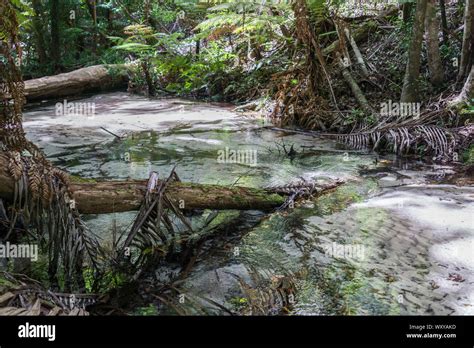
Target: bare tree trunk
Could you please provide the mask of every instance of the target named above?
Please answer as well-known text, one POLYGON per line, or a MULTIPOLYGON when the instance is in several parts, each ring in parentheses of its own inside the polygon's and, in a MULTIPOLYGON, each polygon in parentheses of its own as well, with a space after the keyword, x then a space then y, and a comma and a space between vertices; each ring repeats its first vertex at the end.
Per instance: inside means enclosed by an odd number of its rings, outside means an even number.
POLYGON ((144 1, 143 10, 143 15, 145 23, 146 23, 151 26, 150 19, 151 2, 150 0, 146 0, 144 1))
POLYGON ((401 98, 401 102, 417 102, 417 93, 418 85, 417 81, 419 77, 421 61, 421 53, 424 29, 425 16, 428 0, 419 0, 417 3, 416 11, 414 19, 411 42, 408 53, 408 61, 405 74, 401 98))
POLYGON ((45 65, 47 62, 46 46, 43 31, 41 20, 41 4, 39 0, 32 0, 32 6, 34 10, 34 14, 32 18, 32 22, 36 40, 36 52, 37 50, 40 65, 45 65))
POLYGON ((402 9, 402 18, 404 23, 408 23, 409 20, 411 16, 413 7, 413 3, 409 2, 407 2, 403 4, 402 9))
POLYGON ((64 97, 77 95, 86 92, 116 89, 123 87, 125 89, 128 79, 128 69, 127 65, 96 65, 57 75, 44 77, 25 81, 25 85, 24 94, 28 102, 45 99, 55 99, 64 97))
POLYGON ((447 22, 446 11, 445 0, 439 0, 441 16, 441 21, 443 33, 443 43, 444 45, 448 45, 449 41, 448 40, 448 26, 447 22))
POLYGON ((474 65, 473 65, 466 81, 461 92, 460 93, 457 98, 456 98, 452 101, 450 106, 456 109, 460 109, 465 106, 467 102, 473 99, 474 99, 474 65))
MULTIPOLYGON (((369 37, 370 33, 377 29, 378 25, 376 21, 371 20, 366 22, 359 27, 355 28, 351 33, 354 40, 359 43, 365 41, 369 37)), ((336 52, 341 45, 340 40, 338 39, 328 46, 322 50, 323 55, 328 56, 336 52)), ((380 18, 384 18, 381 15, 380 18)))
POLYGON ((342 69, 342 73, 343 77, 351 89, 354 96, 364 112, 369 115, 371 115, 375 113, 373 109, 367 100, 364 94, 357 83, 354 79, 349 71, 348 67, 344 64, 343 60, 339 57, 339 64, 342 69))
POLYGON ((198 56, 200 55, 200 39, 199 39, 195 41, 195 55, 198 56))
POLYGON ((155 96, 156 94, 156 90, 151 73, 150 72, 150 65, 147 59, 146 61, 142 61, 141 66, 145 76, 145 80, 147 85, 148 91, 148 95, 151 96, 155 96))
POLYGON ((107 29, 111 31, 113 30, 113 13, 111 9, 109 8, 107 8, 106 11, 107 25, 107 29))
POLYGON ((344 31, 349 42, 354 52, 354 54, 362 72, 364 77, 368 77, 369 76, 369 72, 366 65, 362 55, 358 46, 351 34, 349 30, 350 29, 345 28, 344 31))
POLYGON ((441 59, 440 51, 439 46, 439 31, 440 27, 439 22, 437 18, 436 11, 436 0, 429 0, 427 5, 426 16, 427 45, 428 57, 428 63, 430 74, 431 83, 435 86, 438 86, 443 83, 444 79, 444 71, 441 59))
POLYGON ((465 8, 464 21, 464 27, 463 42, 461 56, 460 67, 458 77, 458 81, 461 82, 465 79, 469 72, 473 62, 473 58, 474 52, 473 53, 474 39, 474 0, 466 0, 465 8))
POLYGON ((96 16, 94 8, 94 1, 89 0, 85 0, 85 3, 87 7, 92 20, 93 20, 94 24, 96 24, 96 16))
POLYGON ((59 26, 60 18, 60 5, 59 0, 51 0, 51 12, 50 16, 51 22, 51 56, 53 63, 54 67, 53 68, 55 73, 59 73, 61 71, 61 67, 60 60, 61 54, 59 26))
POLYGON ((474 64, 471 68, 470 74, 469 75, 464 85, 461 95, 465 95, 465 100, 471 99, 470 100, 474 99, 474 64))
POLYGON ((85 3, 88 9, 88 11, 90 15, 93 22, 93 29, 92 36, 93 40, 92 49, 93 54, 96 55, 97 51, 98 40, 97 13, 97 5, 96 0, 85 0, 85 3))
POLYGON ((92 2, 93 10, 93 18, 94 26, 97 27, 97 0, 93 0, 92 2))
MULTIPOLYGON (((369 38, 371 33, 377 30, 379 26, 379 22, 389 18, 392 16, 397 14, 398 10, 394 7, 390 7, 389 9, 383 12, 374 19, 364 22, 359 26, 355 27, 351 32, 352 37, 356 43, 360 43, 365 41, 369 38)), ((322 52, 324 56, 329 56, 336 52, 341 45, 340 40, 338 39, 323 49, 322 52)))

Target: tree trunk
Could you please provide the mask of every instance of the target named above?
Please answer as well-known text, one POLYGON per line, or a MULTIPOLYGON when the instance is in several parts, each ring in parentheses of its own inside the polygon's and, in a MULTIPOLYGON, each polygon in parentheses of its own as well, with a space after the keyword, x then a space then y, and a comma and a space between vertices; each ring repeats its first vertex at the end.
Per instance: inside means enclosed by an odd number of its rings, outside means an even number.
MULTIPOLYGON (((177 182, 173 182, 168 185, 166 192, 171 201, 178 207, 184 210, 199 209, 214 209, 223 210, 228 209, 249 210, 253 209, 267 211, 279 207, 284 203, 286 196, 284 191, 274 191, 242 187, 227 187, 216 185, 209 185, 177 182)), ((83 214, 98 214, 139 210, 147 185, 147 181, 135 180, 127 181, 103 181, 83 183, 72 183, 69 187, 73 193, 76 208, 83 214)), ((9 201, 13 198, 14 186, 14 181, 8 170, 8 161, 6 157, 0 154, 0 198, 9 201)), ((342 181, 335 181, 318 187, 317 193, 322 193, 341 185, 342 181)))
POLYGON ((466 105, 466 103, 474 99, 474 65, 473 65, 466 81, 464 85, 462 90, 458 96, 458 97, 453 100, 450 105, 451 107, 456 109, 460 109, 466 105))
POLYGON ((98 65, 80 69, 67 73, 35 79, 25 81, 25 97, 30 101, 48 99, 54 99, 63 97, 76 95, 81 93, 125 87, 128 79, 126 65, 98 65))
POLYGON ((150 21, 150 15, 151 5, 150 0, 146 0, 144 1, 143 10, 143 17, 146 24, 151 26, 152 24, 150 21))
POLYGON ((350 29, 345 28, 344 31, 347 38, 352 48, 357 61, 363 74, 363 76, 367 78, 369 76, 369 72, 366 65, 362 55, 358 46, 351 34, 349 30, 350 29))
POLYGON ((145 80, 148 88, 148 95, 151 96, 155 96, 156 94, 156 90, 155 85, 154 85, 152 76, 150 72, 150 65, 147 60, 143 60, 141 63, 141 66, 145 76, 145 80))
POLYGON ((34 12, 32 19, 33 29, 35 34, 36 48, 38 55, 40 65, 44 65, 47 64, 47 60, 46 47, 45 41, 43 33, 43 26, 41 20, 41 4, 39 0, 32 0, 32 5, 34 12))
MULTIPOLYGON (((351 35, 356 43, 364 42, 369 37, 370 33, 376 30, 379 26, 379 22, 389 18, 396 14, 399 10, 395 7, 392 7, 378 15, 375 19, 367 21, 362 24, 351 31, 351 35)), ((340 46, 340 40, 336 40, 328 46, 322 50, 323 55, 327 56, 337 51, 340 46)))
POLYGON ((464 93, 466 100, 470 100, 474 99, 474 64, 471 68, 470 74, 469 75, 464 85, 463 92, 461 93, 464 93))
POLYGON ((474 0, 466 0, 465 8, 464 21, 464 28, 462 50, 461 54, 460 67, 458 77, 459 82, 465 81, 464 80, 469 73, 473 62, 474 48, 473 50, 474 42, 474 0))
POLYGON ((413 8, 413 3, 409 2, 407 2, 402 5, 402 18, 404 23, 408 23, 411 17, 413 8))
POLYGON ((354 96, 362 109, 367 115, 371 115, 375 114, 373 108, 371 107, 364 94, 357 83, 352 76, 347 66, 345 66, 341 58, 339 56, 339 65, 342 69, 342 73, 343 77, 351 89, 354 96))
MULTIPOLYGON (((362 42, 367 39, 371 31, 377 29, 378 25, 376 21, 371 20, 354 29, 351 34, 354 40, 358 43, 362 42)), ((322 51, 324 55, 330 55, 337 50, 340 45, 340 39, 327 46, 322 51)))
POLYGON ((94 12, 94 6, 93 2, 90 1, 92 0, 85 0, 85 3, 88 9, 89 15, 90 15, 92 20, 93 20, 94 24, 96 23, 96 20, 94 12))
POLYGON ((198 56, 200 55, 200 39, 199 39, 195 41, 195 55, 198 56))
POLYGON ((401 98, 401 102, 405 103, 412 102, 416 102, 418 98, 417 93, 417 81, 420 73, 421 57, 421 52, 424 29, 425 16, 428 0, 419 0, 417 3, 416 11, 413 25, 412 36, 408 54, 408 61, 405 74, 401 98))
POLYGON ((99 35, 98 34, 98 28, 97 23, 98 25, 97 18, 97 5, 96 0, 92 0, 91 2, 92 8, 92 15, 94 26, 93 31, 93 35, 92 33, 93 38, 92 51, 95 57, 97 57, 97 51, 99 35))
POLYGON ((110 8, 106 8, 106 12, 107 26, 107 30, 112 31, 113 31, 113 13, 111 9, 110 8))
POLYGON ((448 45, 449 44, 448 35, 448 26, 447 22, 446 11, 445 0, 439 0, 441 16, 441 20, 443 35, 443 43, 444 45, 448 45))
POLYGON ((428 59, 428 63, 430 74, 430 79, 432 84, 437 87, 444 82, 444 71, 441 59, 440 51, 439 46, 439 31, 440 27, 436 12, 436 0, 429 0, 427 5, 426 16, 427 45, 428 59))
POLYGON ((59 23, 60 21, 60 5, 59 0, 51 0, 51 15, 50 13, 51 19, 51 57, 53 64, 53 68, 55 73, 59 73, 61 71, 60 56, 61 58, 60 33, 59 23))
MULTIPOLYGON (((199 209, 216 209, 220 210, 231 209, 248 210, 252 209, 268 211, 283 204, 285 197, 268 191, 242 187, 225 187, 217 185, 208 185, 176 182, 168 184, 167 193, 173 203, 184 210, 199 209)), ((145 193, 147 181, 126 181, 118 182, 111 181, 106 182, 71 184, 70 187, 79 212, 83 214, 93 214, 132 211, 139 209, 145 193)))

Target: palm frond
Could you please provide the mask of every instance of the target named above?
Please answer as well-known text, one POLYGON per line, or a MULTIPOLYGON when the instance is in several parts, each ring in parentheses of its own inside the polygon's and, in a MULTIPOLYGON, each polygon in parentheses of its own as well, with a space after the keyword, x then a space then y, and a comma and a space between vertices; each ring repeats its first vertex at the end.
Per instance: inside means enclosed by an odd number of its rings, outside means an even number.
POLYGON ((355 149, 370 149, 375 150, 379 149, 382 145, 389 148, 395 153, 400 155, 417 152, 428 155, 432 155, 435 159, 443 161, 449 161, 455 159, 460 149, 472 143, 472 134, 474 134, 474 125, 450 129, 433 125, 414 125, 412 126, 388 126, 370 131, 345 134, 334 135, 337 140, 355 149))

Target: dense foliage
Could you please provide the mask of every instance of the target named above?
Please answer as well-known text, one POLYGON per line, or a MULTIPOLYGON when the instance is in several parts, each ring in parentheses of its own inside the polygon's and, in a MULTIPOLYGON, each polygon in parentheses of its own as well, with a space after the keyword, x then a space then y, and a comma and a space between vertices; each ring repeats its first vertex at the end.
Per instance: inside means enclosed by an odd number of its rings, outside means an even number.
MULTIPOLYGON (((150 96, 172 94, 239 103, 260 99, 267 110, 282 124, 317 130, 341 132, 370 131, 362 143, 380 144, 371 134, 382 125, 390 129, 400 126, 400 118, 385 115, 381 106, 390 100, 405 103, 421 102, 421 113, 430 115, 410 120, 405 126, 411 136, 402 135, 398 141, 415 144, 419 135, 412 132, 417 126, 426 124, 454 127, 464 124, 471 114, 472 85, 467 78, 472 66, 472 2, 433 0, 408 1, 300 0, 286 1, 232 0, 225 1, 181 0, 15 0, 15 4, 22 21, 21 39, 23 46, 22 70, 25 79, 64 72, 95 64, 130 64, 129 91, 150 96), (459 116, 445 111, 455 95, 460 95, 456 103, 459 116), (441 111, 436 114, 429 113, 434 109, 441 111)), ((437 144, 427 144, 433 149, 437 144)))

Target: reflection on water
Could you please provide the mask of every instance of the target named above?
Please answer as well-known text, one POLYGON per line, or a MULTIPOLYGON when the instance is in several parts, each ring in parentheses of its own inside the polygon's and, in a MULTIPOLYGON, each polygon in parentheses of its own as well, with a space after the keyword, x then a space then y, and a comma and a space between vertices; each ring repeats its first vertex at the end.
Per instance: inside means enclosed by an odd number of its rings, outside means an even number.
MULTIPOLYGON (((182 181, 262 187, 286 184, 296 179, 315 180, 344 179, 349 183, 332 194, 322 197, 315 203, 307 202, 290 211, 265 217, 255 211, 237 214, 238 227, 234 222, 234 232, 238 230, 239 237, 223 245, 217 245, 198 263, 182 286, 197 296, 205 296, 232 309, 250 293, 241 290, 244 284, 257 289, 255 273, 281 285, 285 275, 291 275, 296 289, 291 302, 291 313, 303 315, 366 314, 474 314, 474 188, 431 185, 428 178, 450 172, 451 168, 389 158, 385 165, 373 154, 341 148, 331 140, 295 134, 288 134, 260 127, 259 122, 236 116, 226 109, 206 104, 183 102, 184 108, 179 107, 180 100, 149 101, 139 97, 129 98, 125 106, 117 102, 124 97, 120 92, 94 97, 99 112, 92 127, 74 118, 64 120, 54 116, 54 107, 48 107, 25 113, 25 126, 29 137, 41 145, 54 163, 84 177, 124 178, 146 178, 152 169, 166 176, 175 164, 182 181), (224 149, 257 151, 257 165, 251 166, 241 163, 219 163, 218 152, 224 149), (106 128, 123 137, 119 140, 99 128, 106 128), (292 157, 286 154, 293 144, 292 157)), ((134 213, 89 216, 89 226, 103 236, 109 235, 112 218, 116 220, 116 227, 127 229, 134 213)))

